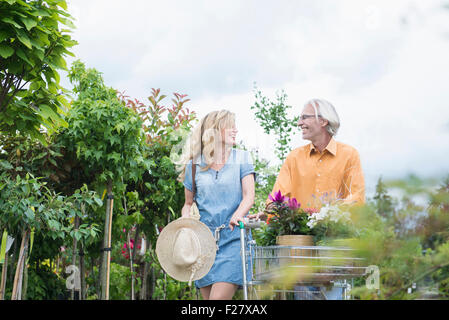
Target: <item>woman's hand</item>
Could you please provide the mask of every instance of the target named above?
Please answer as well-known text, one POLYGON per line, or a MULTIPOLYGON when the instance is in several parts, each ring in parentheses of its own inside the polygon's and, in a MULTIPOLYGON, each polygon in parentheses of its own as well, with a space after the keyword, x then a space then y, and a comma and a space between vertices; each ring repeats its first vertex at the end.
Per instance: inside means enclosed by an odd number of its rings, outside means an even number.
POLYGON ((191 205, 189 205, 185 204, 182 209, 181 214, 181 218, 189 218, 190 216, 190 211, 191 205))
POLYGON ((231 231, 233 231, 235 225, 236 226, 238 227, 240 221, 244 223, 244 219, 238 215, 234 214, 231 218, 229 225, 229 229, 230 227, 231 231))
POLYGON ((184 218, 189 218, 190 216, 190 210, 193 203, 193 192, 186 188, 184 188, 185 190, 185 202, 183 207, 181 211, 181 217, 184 218))

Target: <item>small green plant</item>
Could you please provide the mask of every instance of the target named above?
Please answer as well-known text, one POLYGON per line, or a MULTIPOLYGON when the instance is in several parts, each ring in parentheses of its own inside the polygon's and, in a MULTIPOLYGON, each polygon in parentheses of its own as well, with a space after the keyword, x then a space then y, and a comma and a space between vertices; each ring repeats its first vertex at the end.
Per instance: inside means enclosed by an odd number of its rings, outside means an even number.
POLYGON ((254 90, 255 92, 255 101, 251 109, 255 111, 255 115, 256 121, 263 127, 265 134, 273 134, 276 136, 277 140, 275 148, 275 153, 280 160, 283 161, 287 155, 291 148, 290 146, 292 131, 296 126, 299 118, 297 116, 290 119, 288 112, 292 107, 286 103, 287 95, 283 90, 279 93, 276 93, 276 101, 272 101, 265 96, 263 96, 261 91, 255 86, 254 90))

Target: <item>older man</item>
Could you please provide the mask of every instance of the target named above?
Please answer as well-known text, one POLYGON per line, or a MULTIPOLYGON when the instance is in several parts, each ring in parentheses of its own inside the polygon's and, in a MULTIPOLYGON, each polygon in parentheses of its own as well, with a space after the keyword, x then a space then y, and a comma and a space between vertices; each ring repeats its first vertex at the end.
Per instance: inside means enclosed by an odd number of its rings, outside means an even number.
POLYGON ((319 209, 325 203, 341 200, 348 203, 358 202, 362 204, 365 200, 365 192, 364 179, 359 155, 356 149, 346 144, 333 140, 340 126, 339 116, 330 102, 320 99, 312 99, 305 104, 297 125, 302 129, 302 138, 312 142, 307 145, 297 148, 290 152, 281 168, 273 189, 273 193, 281 190, 282 194, 292 198, 296 198, 303 208, 310 208, 319 209))
MULTIPOLYGON (((365 192, 364 179, 359 155, 356 149, 346 144, 333 140, 340 126, 339 117, 332 104, 322 99, 313 99, 305 103, 298 125, 302 131, 302 138, 311 142, 290 152, 281 168, 273 189, 273 193, 279 190, 289 198, 296 198, 303 208, 312 208, 317 210, 321 208, 323 204, 340 200, 347 203, 363 203, 365 199, 365 192)), ((341 287, 321 290, 328 300, 341 300, 343 292, 341 287)), ((320 288, 304 286, 295 286, 299 293, 295 295, 295 299, 313 298, 314 294, 306 295, 306 291, 313 292, 320 288)))

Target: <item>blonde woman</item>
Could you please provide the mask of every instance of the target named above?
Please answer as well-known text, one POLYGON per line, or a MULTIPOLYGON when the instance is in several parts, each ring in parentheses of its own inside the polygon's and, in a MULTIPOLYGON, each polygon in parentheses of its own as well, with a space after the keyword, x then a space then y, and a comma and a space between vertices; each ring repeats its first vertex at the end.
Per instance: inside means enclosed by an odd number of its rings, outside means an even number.
POLYGON ((215 236, 218 247, 214 264, 208 274, 195 282, 205 300, 228 300, 232 298, 239 285, 243 285, 242 272, 242 264, 240 256, 240 234, 237 226, 253 205, 255 193, 254 179, 255 171, 248 152, 241 150, 235 149, 237 130, 235 126, 235 115, 228 111, 222 110, 212 112, 205 116, 193 131, 183 155, 185 160, 179 179, 185 185, 185 203, 182 210, 182 217, 189 217, 191 207, 193 203, 192 162, 196 166, 195 181, 196 188, 195 199, 201 216, 200 220, 207 225, 215 236))

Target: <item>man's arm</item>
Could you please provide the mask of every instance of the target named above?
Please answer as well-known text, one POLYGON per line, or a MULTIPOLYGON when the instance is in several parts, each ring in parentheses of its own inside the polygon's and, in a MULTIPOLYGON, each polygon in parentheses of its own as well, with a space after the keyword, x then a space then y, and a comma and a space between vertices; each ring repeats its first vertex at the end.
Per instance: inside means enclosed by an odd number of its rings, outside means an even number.
MULTIPOLYGON (((289 157, 287 157, 280 170, 275 183, 272 190, 271 195, 273 196, 276 191, 277 193, 280 189, 282 195, 284 196, 291 197, 292 190, 291 171, 291 161, 289 157)), ((268 197, 265 204, 268 204, 273 201, 271 201, 268 197)))
MULTIPOLYGON (((281 190, 282 195, 290 197, 292 188, 290 168, 291 166, 289 157, 288 156, 282 165, 271 193, 272 197, 276 191, 281 190)), ((268 219, 267 218, 263 211, 252 215, 248 215, 248 218, 252 219, 254 218, 264 220, 268 219)), ((272 202, 268 197, 265 204, 267 205, 272 202)))
POLYGON ((365 185, 363 173, 360 158, 358 153, 355 149, 351 157, 348 164, 344 177, 344 190, 343 201, 349 203, 357 202, 360 203, 365 203, 365 185))

